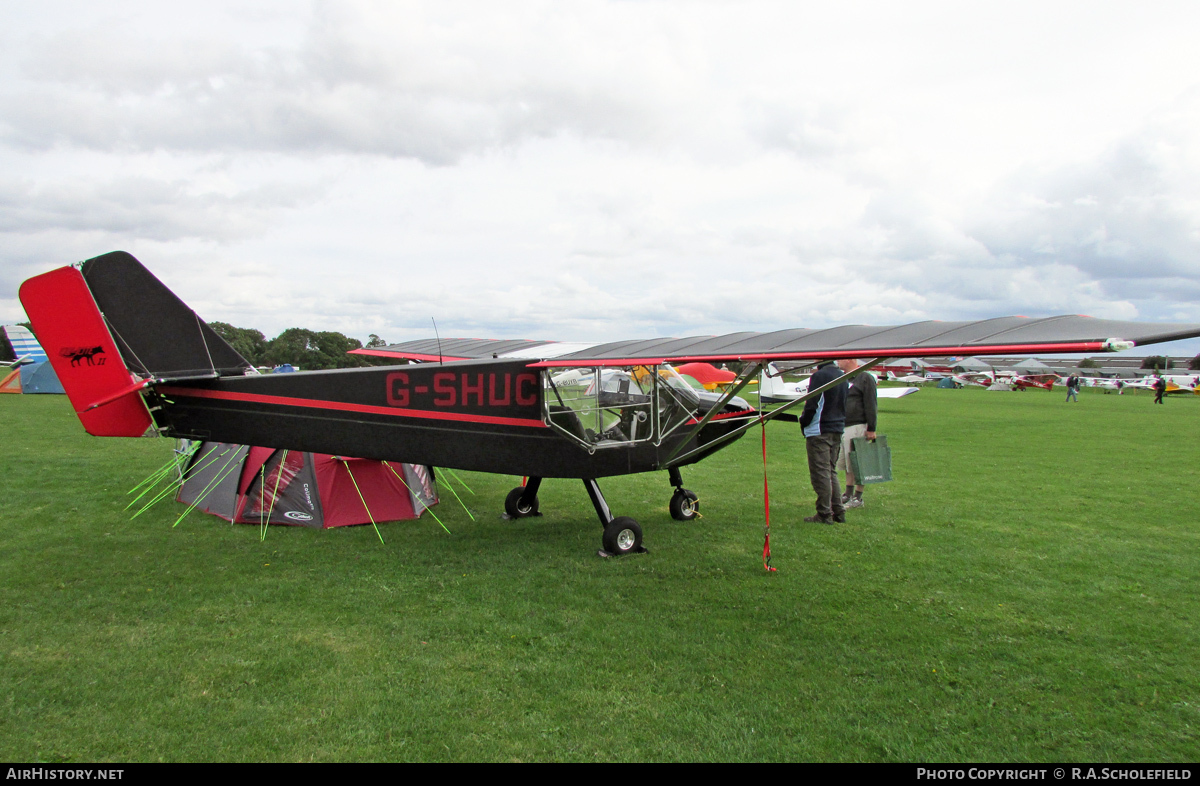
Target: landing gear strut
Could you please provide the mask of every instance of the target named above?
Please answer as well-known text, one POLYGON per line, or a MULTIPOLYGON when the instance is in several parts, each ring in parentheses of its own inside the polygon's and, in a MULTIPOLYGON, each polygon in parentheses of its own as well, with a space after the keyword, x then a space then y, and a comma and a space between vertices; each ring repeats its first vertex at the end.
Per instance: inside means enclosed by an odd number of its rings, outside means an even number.
POLYGON ((695 519, 698 515, 699 504, 697 495, 693 492, 682 487, 683 481, 680 473, 677 467, 670 467, 669 472, 670 483, 676 488, 670 502, 670 512, 673 519, 681 521, 689 521, 695 519))
POLYGON ((613 517, 598 485, 595 479, 584 479, 583 482, 604 529, 602 539, 603 549, 598 553, 602 556, 615 556, 633 553, 645 553, 646 549, 642 545, 642 531, 640 525, 631 517, 613 517))

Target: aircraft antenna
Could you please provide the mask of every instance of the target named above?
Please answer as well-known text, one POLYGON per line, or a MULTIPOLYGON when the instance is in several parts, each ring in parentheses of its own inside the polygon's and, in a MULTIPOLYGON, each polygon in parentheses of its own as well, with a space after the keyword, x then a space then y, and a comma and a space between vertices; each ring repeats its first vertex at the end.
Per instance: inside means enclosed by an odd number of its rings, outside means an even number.
POLYGON ((432 321, 435 332, 435 336, 437 340, 439 352, 439 365, 443 365, 443 358, 441 346, 440 341, 440 336, 438 333, 436 325, 436 320, 431 317, 431 321, 432 321))

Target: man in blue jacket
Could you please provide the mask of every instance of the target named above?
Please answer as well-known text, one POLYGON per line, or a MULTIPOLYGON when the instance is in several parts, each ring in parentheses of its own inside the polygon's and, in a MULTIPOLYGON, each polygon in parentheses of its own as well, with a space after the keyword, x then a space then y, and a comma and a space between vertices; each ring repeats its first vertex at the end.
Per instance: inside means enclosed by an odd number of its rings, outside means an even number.
MULTIPOLYGON (((840 491, 836 465, 841 449, 841 440, 845 425, 845 413, 848 385, 843 381, 806 402, 800 420, 806 440, 807 455, 812 485, 817 495, 816 515, 804 518, 806 522, 829 524, 845 522, 845 510, 840 491)), ((842 372, 832 359, 820 363, 809 381, 809 390, 815 390, 841 377, 842 372)))

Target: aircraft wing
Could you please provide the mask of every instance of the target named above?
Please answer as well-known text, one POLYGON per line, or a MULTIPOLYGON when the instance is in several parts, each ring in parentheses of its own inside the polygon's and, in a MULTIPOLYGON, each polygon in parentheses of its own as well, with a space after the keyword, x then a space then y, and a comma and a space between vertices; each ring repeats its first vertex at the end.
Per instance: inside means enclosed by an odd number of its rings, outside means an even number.
POLYGON ((1117 321, 1074 315, 1033 319, 1016 316, 969 322, 946 322, 930 321, 898 326, 846 326, 824 329, 794 329, 763 333, 745 332, 713 337, 667 338, 611 342, 541 360, 531 366, 618 366, 699 361, 762 361, 841 358, 913 357, 971 355, 1042 354, 1117 351, 1134 347, 1200 336, 1200 324, 1163 324, 1117 321))
POLYGON ((877 388, 877 398, 901 398, 919 392, 920 389, 915 387, 905 387, 901 388, 877 388))
POLYGON ((356 354, 424 361, 449 361, 495 357, 534 360, 533 366, 621 366, 641 364, 736 361, 815 360, 830 358, 891 358, 969 355, 1044 354, 1111 351, 1200 336, 1200 324, 1173 324, 1115 321, 1075 315, 1042 318, 1006 317, 967 322, 930 321, 896 326, 851 325, 824 329, 792 329, 765 333, 743 332, 725 335, 621 341, 598 344, 541 340, 447 339, 421 339, 376 348, 352 350, 356 354))

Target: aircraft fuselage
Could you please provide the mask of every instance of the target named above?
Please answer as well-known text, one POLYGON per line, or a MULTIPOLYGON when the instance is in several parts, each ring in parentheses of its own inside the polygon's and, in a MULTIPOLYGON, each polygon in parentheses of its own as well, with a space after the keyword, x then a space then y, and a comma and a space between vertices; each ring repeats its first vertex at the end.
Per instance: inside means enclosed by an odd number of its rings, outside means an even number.
MULTIPOLYGON (((156 423, 167 436, 275 447, 486 472, 554 478, 596 478, 665 469, 666 459, 685 441, 682 456, 735 429, 733 423, 714 419, 695 435, 689 426, 654 439, 647 424, 642 440, 601 440, 597 446, 585 446, 551 425, 542 370, 529 368, 526 360, 478 360, 342 370, 224 377, 209 380, 161 385, 150 396, 156 423)), ((679 464, 692 464, 733 440, 688 457, 679 464)))

